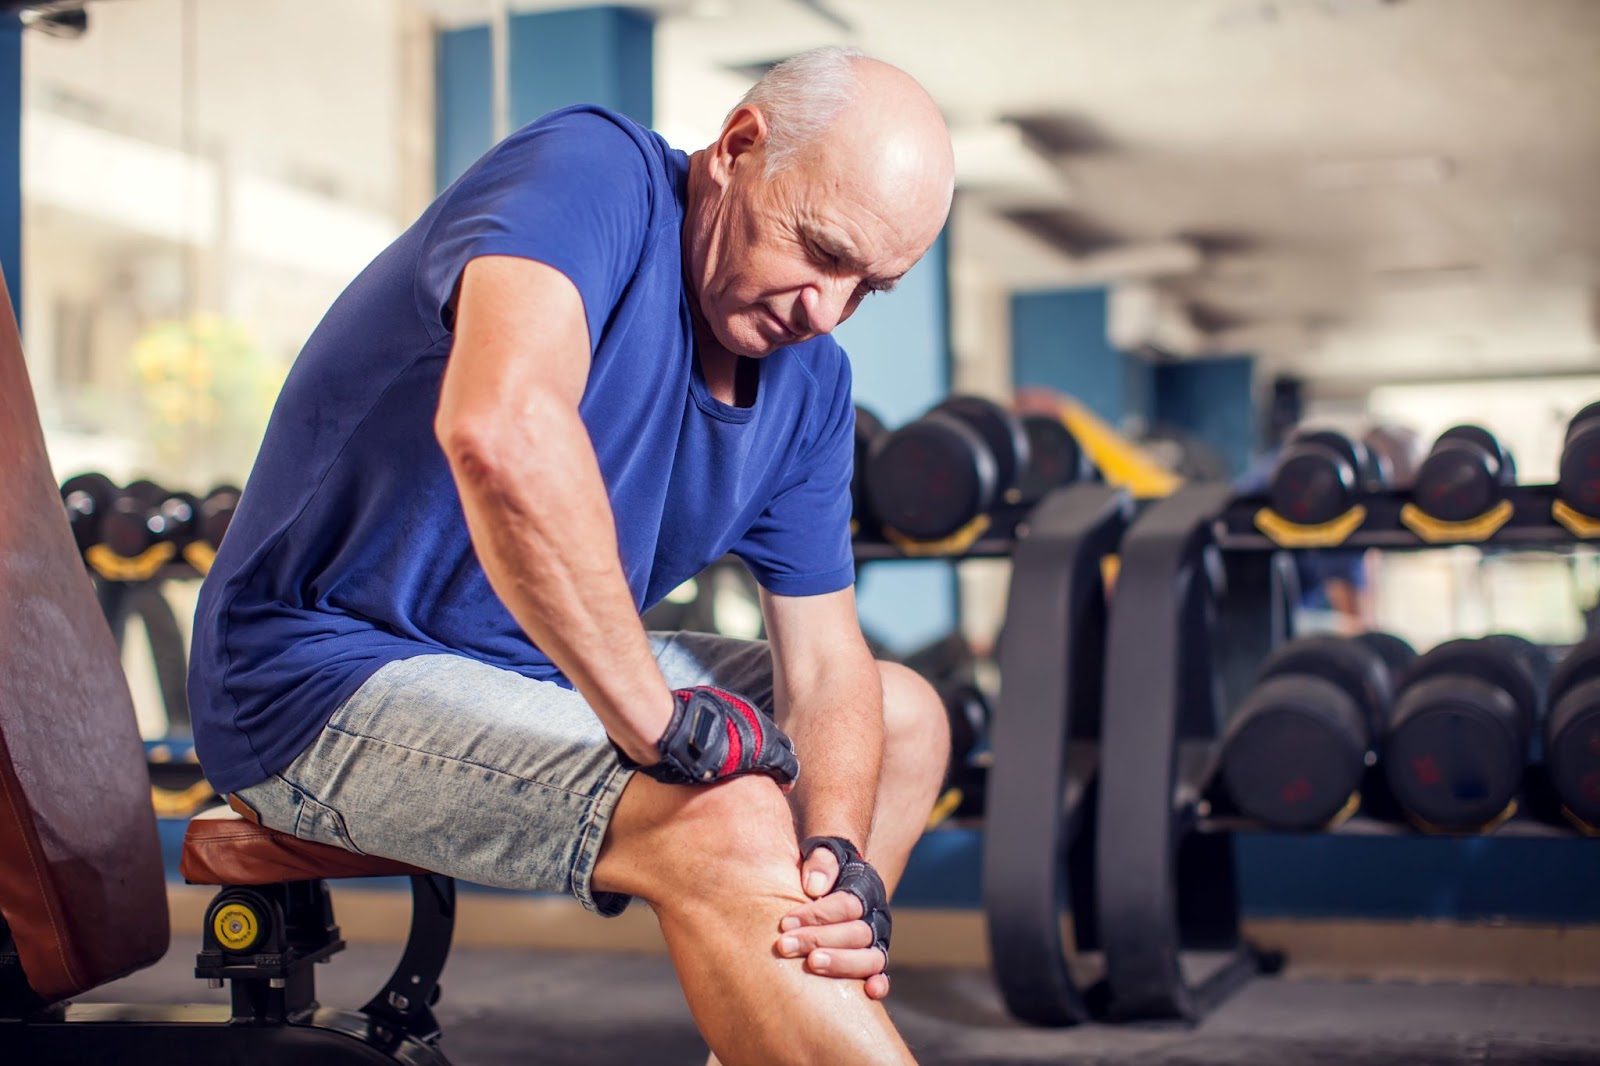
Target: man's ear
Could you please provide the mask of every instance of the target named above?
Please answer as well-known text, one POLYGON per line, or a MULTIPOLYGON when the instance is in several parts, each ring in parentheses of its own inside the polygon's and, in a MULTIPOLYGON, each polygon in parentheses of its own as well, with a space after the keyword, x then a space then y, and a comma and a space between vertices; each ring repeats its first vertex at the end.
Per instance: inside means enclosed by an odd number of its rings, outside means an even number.
POLYGON ((735 168, 740 165, 749 165, 759 160, 764 152, 768 134, 767 120, 760 108, 753 105, 742 105, 730 115, 717 141, 712 145, 709 166, 709 174, 719 187, 725 187, 731 179, 735 168))

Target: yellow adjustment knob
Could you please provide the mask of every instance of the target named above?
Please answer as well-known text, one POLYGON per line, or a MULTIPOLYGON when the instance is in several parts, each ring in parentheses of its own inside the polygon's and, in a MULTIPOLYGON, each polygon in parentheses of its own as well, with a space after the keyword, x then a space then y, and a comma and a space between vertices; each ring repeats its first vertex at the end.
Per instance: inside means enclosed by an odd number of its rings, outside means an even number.
POLYGON ((236 902, 223 905, 213 914, 212 925, 213 932, 220 945, 232 951, 246 950, 256 942, 260 933, 260 922, 255 912, 246 905, 236 902))

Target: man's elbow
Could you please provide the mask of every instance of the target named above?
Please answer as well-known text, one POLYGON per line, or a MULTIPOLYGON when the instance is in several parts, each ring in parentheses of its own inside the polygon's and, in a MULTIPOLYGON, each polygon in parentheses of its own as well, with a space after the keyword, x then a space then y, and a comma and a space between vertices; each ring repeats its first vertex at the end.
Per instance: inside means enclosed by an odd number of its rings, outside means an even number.
POLYGON ((541 448, 549 445, 550 433, 532 434, 529 427, 559 425, 560 400, 533 389, 513 408, 500 403, 486 408, 442 403, 434 419, 435 436, 457 480, 492 489, 525 481, 531 465, 538 465, 541 448))
POLYGON ((434 428, 436 438, 458 483, 490 488, 506 480, 508 462, 513 450, 505 439, 506 434, 493 417, 477 416, 461 412, 449 412, 442 408, 435 418, 434 428))

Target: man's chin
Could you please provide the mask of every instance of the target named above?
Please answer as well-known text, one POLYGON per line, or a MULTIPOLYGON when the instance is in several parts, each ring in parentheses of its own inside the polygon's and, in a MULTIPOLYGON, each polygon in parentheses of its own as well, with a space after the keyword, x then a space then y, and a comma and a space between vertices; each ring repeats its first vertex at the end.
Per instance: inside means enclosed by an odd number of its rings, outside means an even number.
POLYGON ((788 342, 778 342, 767 338, 756 331, 714 331, 718 340, 726 350, 735 355, 748 358, 763 358, 788 342))

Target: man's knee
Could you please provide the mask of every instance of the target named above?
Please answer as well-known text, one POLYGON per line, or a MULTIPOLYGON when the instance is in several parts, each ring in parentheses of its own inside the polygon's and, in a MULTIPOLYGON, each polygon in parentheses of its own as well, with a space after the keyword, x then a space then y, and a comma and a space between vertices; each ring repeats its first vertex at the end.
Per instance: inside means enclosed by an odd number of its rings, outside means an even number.
POLYGON ((692 892, 711 897, 728 888, 800 895, 798 846, 791 810, 781 790, 771 779, 760 775, 744 776, 709 786, 664 785, 637 774, 628 786, 603 848, 595 879, 618 882, 618 889, 658 904, 692 892))
POLYGON ((948 720, 943 701, 931 684, 919 674, 900 664, 879 661, 883 691, 886 755, 890 758, 911 758, 937 765, 942 770, 949 753, 950 733, 948 720))

